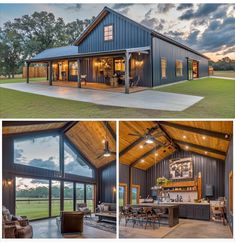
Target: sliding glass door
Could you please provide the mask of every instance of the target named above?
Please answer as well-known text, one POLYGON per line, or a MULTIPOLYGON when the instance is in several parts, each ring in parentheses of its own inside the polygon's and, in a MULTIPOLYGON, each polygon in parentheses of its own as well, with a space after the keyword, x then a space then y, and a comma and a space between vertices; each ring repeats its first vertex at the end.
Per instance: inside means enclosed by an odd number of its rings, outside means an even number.
POLYGON ((86 202, 89 209, 93 212, 94 212, 95 196, 95 186, 90 184, 87 184, 86 187, 86 202))
POLYGON ((60 208, 60 181, 51 181, 51 214, 52 218, 54 216, 59 216, 60 214, 61 209, 60 208))
POLYGON ((73 182, 64 182, 64 211, 72 211, 74 210, 73 205, 73 199, 74 201, 73 196, 74 192, 73 187, 73 182))
POLYGON ((49 180, 27 178, 17 177, 16 178, 16 203, 15 207, 17 216, 27 216, 29 220, 44 218, 49 216, 49 180))

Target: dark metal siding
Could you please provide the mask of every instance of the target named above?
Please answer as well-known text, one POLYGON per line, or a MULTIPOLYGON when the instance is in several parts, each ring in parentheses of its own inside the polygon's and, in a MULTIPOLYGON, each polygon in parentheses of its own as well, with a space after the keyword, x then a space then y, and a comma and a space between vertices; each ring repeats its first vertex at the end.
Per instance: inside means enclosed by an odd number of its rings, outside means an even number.
POLYGON ((153 70, 153 86, 157 86, 167 84, 184 80, 188 80, 187 73, 187 57, 191 59, 193 59, 199 61, 199 77, 204 77, 208 76, 208 60, 192 52, 179 47, 173 44, 167 42, 156 37, 153 37, 152 42, 152 48, 153 70), (165 79, 161 79, 161 62, 160 64, 161 57, 165 57, 167 60, 167 78, 165 79), (183 76, 181 77, 176 77, 175 72, 175 64, 176 60, 180 60, 183 61, 183 76))
POLYGON ((117 14, 113 13, 109 13, 91 32, 86 38, 78 47, 78 53, 85 53, 105 51, 118 50, 137 47, 150 46, 151 42, 151 34, 139 26, 123 18, 117 14), (113 24, 113 41, 104 41, 104 36, 103 32, 104 26, 108 25, 113 24))
POLYGON ((116 187, 116 161, 115 161, 110 164, 102 168, 100 168, 100 181, 99 185, 100 193, 100 200, 101 202, 114 203, 116 202, 116 193, 113 193, 113 188, 116 187))
MULTIPOLYGON (((143 198, 147 197, 146 196, 146 172, 143 170, 138 169, 136 168, 132 168, 132 184, 136 185, 140 185, 140 196, 143 198)), ((129 185, 129 165, 119 164, 119 182, 122 183, 126 183, 128 187, 129 185)))
MULTIPOLYGON (((225 162, 225 193, 226 201, 228 201, 229 201, 229 174, 232 170, 233 172, 233 138, 230 143, 229 148, 225 162)), ((231 229, 232 232, 233 230, 233 216, 229 210, 229 206, 228 202, 227 203, 227 218, 229 225, 231 229)))
MULTIPOLYGON (((223 161, 221 161, 194 154, 187 152, 181 151, 177 152, 170 157, 164 160, 157 164, 156 169, 156 177, 160 177, 164 176, 169 179, 169 159, 174 158, 193 157, 193 163, 194 175, 195 177, 200 171, 202 175, 202 196, 205 197, 205 190, 206 184, 211 184, 214 188, 214 198, 216 199, 221 196, 224 196, 224 179, 225 165, 223 161)), ((155 170, 154 166, 147 170, 147 190, 150 194, 150 189, 155 183, 155 170)))

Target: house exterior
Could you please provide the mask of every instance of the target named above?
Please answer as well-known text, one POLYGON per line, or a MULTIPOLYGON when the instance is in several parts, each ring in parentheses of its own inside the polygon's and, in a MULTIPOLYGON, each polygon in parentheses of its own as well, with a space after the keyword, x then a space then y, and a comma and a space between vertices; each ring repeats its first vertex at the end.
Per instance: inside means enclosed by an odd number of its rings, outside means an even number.
POLYGON ((29 67, 30 63, 40 62, 47 63, 49 67, 49 83, 59 80, 70 81, 78 81, 78 87, 82 87, 82 82, 84 78, 89 82, 94 83, 104 83, 109 84, 111 78, 118 77, 118 85, 125 85, 125 91, 129 94, 129 88, 135 85, 147 87, 153 87, 185 80, 190 80, 203 77, 208 76, 208 58, 200 53, 163 35, 140 24, 120 14, 109 8, 105 7, 95 19, 78 38, 75 42, 73 46, 49 49, 44 51, 27 61, 29 67))

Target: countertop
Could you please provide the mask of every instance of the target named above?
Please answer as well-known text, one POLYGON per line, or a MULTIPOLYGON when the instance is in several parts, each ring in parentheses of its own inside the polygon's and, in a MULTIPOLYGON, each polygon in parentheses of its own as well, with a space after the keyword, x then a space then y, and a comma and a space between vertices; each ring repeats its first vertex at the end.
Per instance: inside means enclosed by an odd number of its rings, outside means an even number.
POLYGON ((163 205, 182 205, 180 204, 185 205, 209 205, 207 206, 211 205, 208 203, 204 203, 188 202, 161 202, 160 204, 154 203, 141 203, 137 205, 141 205, 145 206, 144 205, 148 206, 163 205))

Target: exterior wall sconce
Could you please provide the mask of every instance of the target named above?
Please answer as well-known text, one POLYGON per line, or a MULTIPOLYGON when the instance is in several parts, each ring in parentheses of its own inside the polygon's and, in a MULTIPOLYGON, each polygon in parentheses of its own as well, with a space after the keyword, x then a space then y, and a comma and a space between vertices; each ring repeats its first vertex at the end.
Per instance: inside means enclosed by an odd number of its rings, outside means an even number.
POLYGON ((114 187, 112 189, 114 194, 115 192, 116 194, 116 187, 114 187))

